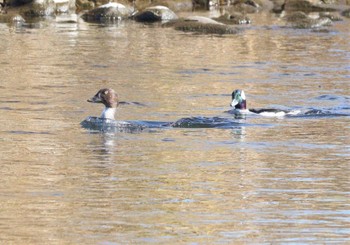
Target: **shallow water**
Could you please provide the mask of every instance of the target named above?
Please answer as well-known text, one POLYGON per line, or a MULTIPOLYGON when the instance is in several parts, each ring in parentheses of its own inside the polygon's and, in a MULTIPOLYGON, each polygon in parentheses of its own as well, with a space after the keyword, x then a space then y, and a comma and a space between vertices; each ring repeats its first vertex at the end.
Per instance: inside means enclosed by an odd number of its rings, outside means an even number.
POLYGON ((102 87, 112 87, 119 93, 120 100, 145 104, 122 105, 118 110, 118 119, 168 122, 191 116, 232 118, 223 112, 229 109, 230 95, 233 89, 245 89, 249 107, 267 107, 325 110, 350 115, 350 49, 349 20, 335 23, 328 32, 317 32, 280 28, 280 21, 270 15, 263 14, 253 17, 254 24, 237 35, 221 36, 185 34, 171 29, 128 22, 112 26, 82 23, 68 23, 59 18, 41 22, 40 28, 29 29, 0 24, 0 92, 1 187, 0 240, 5 243, 48 244, 199 243, 350 243, 350 229, 349 182, 350 144, 350 116, 297 117, 275 118, 253 117, 234 119, 237 124, 227 129, 203 128, 176 128, 154 129, 136 133, 100 133, 82 128, 79 123, 89 115, 98 116, 102 110, 102 106, 85 102, 102 87))

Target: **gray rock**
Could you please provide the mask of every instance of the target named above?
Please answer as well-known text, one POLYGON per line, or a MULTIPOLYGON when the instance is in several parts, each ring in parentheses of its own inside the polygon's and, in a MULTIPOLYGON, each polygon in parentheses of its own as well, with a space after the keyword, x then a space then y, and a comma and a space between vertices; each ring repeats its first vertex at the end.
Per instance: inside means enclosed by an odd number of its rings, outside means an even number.
POLYGON ((75 11, 75 0, 7 0, 6 3, 10 6, 12 10, 20 12, 23 16, 30 17, 41 17, 54 15, 58 13, 70 13, 75 11))
POLYGON ((345 17, 350 18, 350 9, 348 9, 343 11, 342 10, 341 15, 345 17))
POLYGON ((126 19, 130 17, 133 11, 134 10, 130 7, 119 3, 112 2, 98 7, 92 10, 91 10, 84 14, 82 16, 83 19, 88 22, 97 22, 101 23, 106 22, 114 22, 122 19, 126 19))
POLYGON ((225 24, 216 21, 210 18, 205 17, 201 16, 190 16, 183 19, 185 20, 183 21, 188 22, 197 22, 203 24, 212 24, 223 25, 225 24))
POLYGON ((262 2, 258 0, 237 0, 239 1, 234 1, 233 3, 228 9, 232 12, 249 13, 253 13, 258 12, 261 8, 262 10, 262 2))
POLYGON ((330 20, 334 22, 335 21, 340 21, 344 20, 338 15, 340 14, 334 14, 323 12, 322 12, 318 15, 321 17, 329 18, 330 20))
POLYGON ((330 11, 336 11, 336 9, 329 5, 325 4, 322 1, 318 0, 286 0, 284 8, 287 11, 298 11, 311 12, 330 11))
POLYGON ((333 22, 330 17, 328 17, 325 15, 317 15, 311 16, 303 12, 299 11, 297 11, 286 16, 285 18, 288 23, 292 28, 307 29, 319 28, 321 27, 330 26, 333 22))
POLYGON ((176 30, 187 32, 199 33, 206 34, 217 34, 221 35, 226 34, 234 34, 238 33, 238 29, 233 27, 232 26, 221 23, 209 18, 198 16, 194 16, 186 18, 176 20, 168 23, 162 26, 172 26, 176 30))
POLYGON ((237 25, 242 24, 250 24, 251 22, 250 18, 247 16, 243 14, 239 13, 234 13, 228 14, 230 13, 226 13, 217 18, 212 18, 215 20, 222 23, 230 25, 235 24, 237 25))
POLYGON ((165 21, 174 20, 178 18, 176 14, 171 10, 168 8, 164 6, 152 6, 154 7, 149 7, 142 11, 135 14, 133 17, 136 21, 141 22, 148 22, 165 21))
POLYGON ((32 3, 35 1, 33 0, 8 0, 5 2, 9 5, 14 6, 19 6, 27 4, 32 3))

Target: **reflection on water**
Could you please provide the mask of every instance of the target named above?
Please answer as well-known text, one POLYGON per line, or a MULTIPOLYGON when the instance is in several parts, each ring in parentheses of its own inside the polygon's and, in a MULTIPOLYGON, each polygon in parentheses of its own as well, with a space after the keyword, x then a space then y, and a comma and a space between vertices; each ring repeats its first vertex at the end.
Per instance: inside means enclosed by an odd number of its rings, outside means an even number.
POLYGON ((1 241, 8 243, 44 244, 81 243, 115 244, 122 243, 233 243, 237 242, 270 243, 349 243, 349 181, 350 139, 349 116, 265 118, 261 117, 236 118, 223 112, 229 110, 230 96, 233 89, 241 88, 246 91, 249 108, 268 107, 323 110, 349 115, 349 22, 337 22, 329 33, 314 33, 309 31, 277 28, 270 16, 257 15, 253 22, 274 27, 266 28, 258 25, 233 36, 213 36, 185 34, 170 29, 127 22, 112 26, 107 26, 50 19, 41 23, 40 28, 21 28, 0 24, 0 58, 1 162, 1 241), (119 120, 173 122, 181 118, 225 118, 237 124, 228 128, 158 128, 138 133, 102 133, 81 128, 80 123, 85 117, 99 115, 101 109, 86 102, 86 98, 101 87, 114 87, 122 101, 136 101, 145 105, 126 104, 118 108, 117 116, 119 120))

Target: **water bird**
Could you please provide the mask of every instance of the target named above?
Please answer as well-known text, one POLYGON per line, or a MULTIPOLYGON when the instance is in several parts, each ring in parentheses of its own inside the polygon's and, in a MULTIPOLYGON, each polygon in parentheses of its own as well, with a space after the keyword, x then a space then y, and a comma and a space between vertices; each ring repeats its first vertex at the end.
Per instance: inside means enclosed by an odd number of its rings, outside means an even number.
MULTIPOLYGON (((118 100, 118 95, 112 88, 105 88, 99 90, 93 97, 87 100, 89 103, 100 103, 105 106, 100 117, 96 117, 90 116, 80 123, 84 128, 107 132, 138 132, 147 128, 166 128, 170 127, 183 128, 230 128, 238 124, 229 118, 212 117, 214 118, 201 117, 182 118, 174 122, 150 121, 125 121, 115 120, 115 116, 118 105, 126 103, 118 100)), ((140 105, 140 103, 132 102, 135 104, 140 105)))
POLYGON ((102 131, 117 132, 115 131, 130 132, 136 132, 144 129, 146 127, 142 123, 131 121, 120 121, 115 119, 116 110, 119 104, 118 95, 113 89, 109 88, 103 88, 98 91, 93 97, 87 100, 88 102, 93 103, 102 103, 105 107, 102 112, 101 116, 99 117, 88 116, 85 120, 80 123, 85 128, 97 130, 102 131))
POLYGON ((290 111, 286 110, 269 108, 263 109, 247 109, 247 100, 244 91, 239 89, 237 89, 232 92, 232 100, 230 106, 235 108, 233 109, 235 110, 231 110, 230 113, 237 114, 256 114, 264 116, 281 117, 287 115, 295 115, 301 112, 298 110, 294 110, 290 111))
POLYGON ((88 102, 93 103, 102 103, 105 107, 100 117, 101 118, 114 120, 115 118, 116 109, 119 103, 118 96, 114 90, 110 88, 103 88, 98 91, 93 97, 87 100, 88 102))

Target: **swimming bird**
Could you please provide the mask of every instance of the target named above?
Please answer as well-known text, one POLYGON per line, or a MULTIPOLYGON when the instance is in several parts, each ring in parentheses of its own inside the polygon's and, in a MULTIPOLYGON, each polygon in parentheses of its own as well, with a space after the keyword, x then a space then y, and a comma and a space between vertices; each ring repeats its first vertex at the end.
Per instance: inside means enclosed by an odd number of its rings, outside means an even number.
POLYGON ((91 130, 97 130, 103 132, 130 132, 128 133, 138 132, 142 131, 146 126, 142 121, 125 121, 115 120, 115 116, 116 110, 119 104, 128 104, 128 102, 119 102, 118 96, 114 90, 110 88, 105 88, 99 90, 93 97, 87 100, 88 102, 95 103, 102 103, 105 107, 100 117, 89 116, 81 122, 82 127, 91 130))
POLYGON ((230 105, 232 107, 234 107, 234 110, 231 110, 230 113, 237 114, 258 114, 264 116, 272 116, 279 117, 284 116, 288 114, 290 115, 294 115, 300 112, 301 111, 290 111, 278 109, 273 109, 269 108, 263 109, 247 109, 247 102, 245 94, 243 90, 237 89, 232 92, 232 101, 230 105))
POLYGON ((116 109, 119 103, 118 98, 118 96, 114 90, 110 88, 103 88, 105 89, 100 89, 93 97, 87 100, 88 102, 95 103, 101 103, 105 105, 105 107, 100 117, 101 118, 114 120, 115 118, 116 109))

